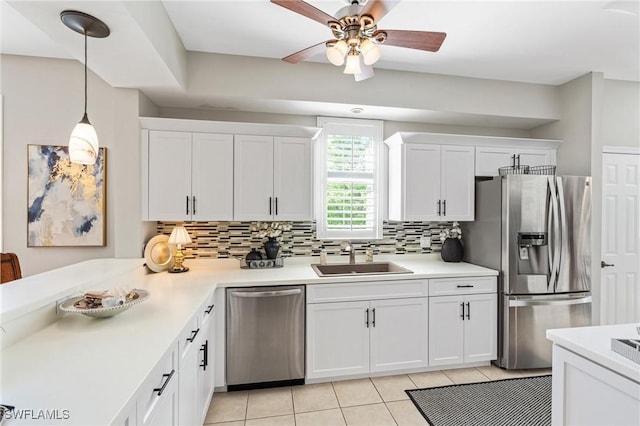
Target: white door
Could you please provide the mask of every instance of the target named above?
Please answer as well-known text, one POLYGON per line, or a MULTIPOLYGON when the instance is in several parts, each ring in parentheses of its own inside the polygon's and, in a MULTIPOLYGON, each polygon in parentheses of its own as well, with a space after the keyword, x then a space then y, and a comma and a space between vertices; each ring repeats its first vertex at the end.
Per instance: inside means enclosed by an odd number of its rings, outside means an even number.
POLYGON ((179 389, 176 374, 169 382, 151 416, 139 426, 182 426, 183 424, 179 419, 179 389))
POLYGON ((463 296, 440 296, 436 297, 429 297, 429 366, 453 364, 463 363, 463 339, 464 325, 462 317, 463 313, 463 296))
POLYGON ((603 158, 603 185, 601 249, 603 266, 601 274, 601 324, 627 323, 640 321, 640 259, 639 253, 640 213, 640 155, 630 154, 618 154, 604 153, 603 158))
POLYGON ((309 138, 275 137, 274 142, 274 219, 279 220, 307 221, 312 219, 312 177, 311 144, 309 138))
POLYGON ((198 361, 199 354, 197 345, 193 343, 188 345, 188 351, 180 357, 180 370, 176 377, 179 381, 179 420, 181 425, 198 425, 197 389, 198 361))
POLYGON ((306 367, 307 379, 369 373, 369 332, 367 315, 369 311, 369 301, 358 301, 354 302, 346 302, 311 304, 307 305, 306 367))
POLYGON ((212 220, 223 221, 233 220, 233 135, 198 133, 193 133, 192 142, 192 221, 208 221, 212 220))
POLYGON ((380 300, 370 302, 370 372, 376 372, 425 367, 428 365, 428 316, 427 312, 428 308, 427 297, 419 298, 380 300))
POLYGON ((476 147, 475 152, 475 176, 499 176, 499 167, 508 167, 514 165, 514 153, 512 148, 494 147, 476 147))
POLYGON ((234 220, 242 221, 259 220, 272 220, 274 211, 273 186, 273 136, 260 136, 234 135, 234 220))
POLYGON ((474 208, 475 174, 474 165, 475 148, 472 146, 465 146, 443 145, 441 148, 441 180, 442 220, 453 221, 470 221, 474 220, 474 208))
POLYGON ((468 295, 464 296, 465 309, 464 332, 464 362, 467 363, 493 360, 497 358, 497 294, 479 294, 477 295, 468 295))
POLYGON ((404 148, 404 194, 402 194, 404 206, 404 217, 400 220, 411 221, 436 221, 442 219, 438 215, 438 203, 440 199, 440 145, 406 144, 404 148))
POLYGON ((191 133, 185 132, 157 131, 149 131, 149 178, 148 201, 149 211, 148 220, 187 221, 191 219, 191 133))

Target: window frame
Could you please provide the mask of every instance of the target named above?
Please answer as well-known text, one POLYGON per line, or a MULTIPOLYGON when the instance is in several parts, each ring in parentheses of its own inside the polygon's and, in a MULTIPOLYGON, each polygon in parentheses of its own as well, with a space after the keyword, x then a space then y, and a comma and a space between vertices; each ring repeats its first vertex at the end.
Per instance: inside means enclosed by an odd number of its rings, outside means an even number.
POLYGON ((385 175, 384 162, 383 121, 379 120, 371 120, 328 117, 317 117, 317 126, 323 129, 315 144, 314 167, 315 171, 314 175, 316 232, 316 239, 321 240, 378 240, 383 238, 383 202, 385 195, 385 184, 383 180, 385 175), (337 129, 344 129, 341 133, 370 136, 374 139, 376 160, 373 176, 374 212, 373 229, 359 230, 345 230, 329 229, 327 225, 327 177, 328 173, 327 166, 327 135, 340 130, 337 129), (358 132, 358 127, 364 131, 358 132))

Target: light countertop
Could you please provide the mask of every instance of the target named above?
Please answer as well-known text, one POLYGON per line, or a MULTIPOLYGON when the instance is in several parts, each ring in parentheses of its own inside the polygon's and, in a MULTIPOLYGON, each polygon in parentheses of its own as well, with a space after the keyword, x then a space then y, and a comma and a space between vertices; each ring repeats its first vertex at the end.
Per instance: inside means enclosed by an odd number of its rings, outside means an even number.
POLYGON ((636 329, 640 324, 623 324, 617 325, 583 327, 547 330, 547 338, 553 341, 553 343, 605 367, 635 382, 640 384, 640 365, 611 350, 611 338, 636 338, 640 337, 636 329))
MULTIPOLYGON (((110 424, 123 412, 155 365, 170 348, 189 320, 216 287, 286 284, 307 284, 471 276, 496 276, 496 271, 464 263, 444 263, 436 255, 402 255, 398 256, 376 256, 376 261, 390 260, 415 272, 411 274, 319 278, 309 265, 317 262, 318 258, 286 258, 284 268, 261 270, 244 270, 237 259, 215 260, 185 260, 190 272, 177 274, 148 272, 141 259, 97 259, 29 277, 0 286, 2 333, 31 311, 52 308, 61 300, 82 290, 119 287, 144 289, 150 292, 150 298, 115 317, 107 319, 94 319, 81 315, 67 314, 27 335, 2 351, 0 362, 0 402, 27 409, 70 409, 70 420, 48 421, 49 424, 110 424)), ((329 256, 328 263, 345 263, 347 257, 329 256)), ((24 424, 12 421, 6 424, 24 424)))

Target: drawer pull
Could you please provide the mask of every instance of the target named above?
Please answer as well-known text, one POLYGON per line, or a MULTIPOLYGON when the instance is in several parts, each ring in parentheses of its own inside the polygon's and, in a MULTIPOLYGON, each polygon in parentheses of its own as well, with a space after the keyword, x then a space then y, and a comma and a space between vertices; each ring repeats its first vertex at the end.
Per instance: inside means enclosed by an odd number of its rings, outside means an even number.
POLYGON ((186 339, 186 341, 192 343, 195 339, 200 330, 199 328, 195 330, 192 330, 192 333, 190 337, 186 339))
POLYGON ((213 304, 211 305, 209 305, 205 311, 206 314, 210 314, 212 311, 215 305, 213 304))
POLYGON ((475 286, 473 285, 457 285, 457 288, 472 288, 475 286))
POLYGON ((157 392, 157 396, 161 396, 172 377, 175 371, 175 369, 171 369, 173 370, 168 374, 163 374, 162 378, 166 378, 166 379, 160 388, 155 388, 154 387, 153 392, 157 392))

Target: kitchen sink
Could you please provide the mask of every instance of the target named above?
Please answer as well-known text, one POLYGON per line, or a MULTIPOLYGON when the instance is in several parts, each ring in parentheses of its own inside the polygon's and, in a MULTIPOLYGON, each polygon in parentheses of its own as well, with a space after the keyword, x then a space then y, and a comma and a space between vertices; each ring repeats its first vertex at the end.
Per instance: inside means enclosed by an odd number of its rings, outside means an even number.
POLYGON ((372 263, 338 264, 310 264, 319 277, 336 276, 372 275, 383 274, 403 274, 412 273, 414 272, 391 262, 376 262, 372 263))

